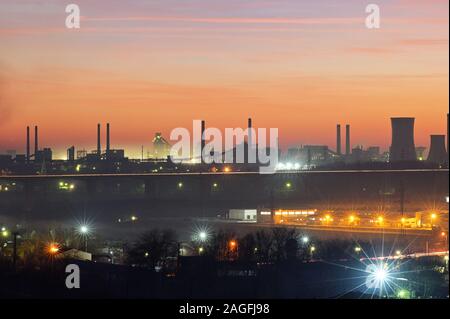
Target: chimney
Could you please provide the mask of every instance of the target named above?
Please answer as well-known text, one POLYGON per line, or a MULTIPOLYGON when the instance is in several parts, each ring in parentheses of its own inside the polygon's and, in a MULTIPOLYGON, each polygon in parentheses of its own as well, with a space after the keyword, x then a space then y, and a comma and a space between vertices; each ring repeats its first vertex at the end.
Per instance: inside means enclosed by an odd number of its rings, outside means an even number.
POLYGON ((35 126, 35 142, 34 149, 35 159, 36 157, 36 156, 38 152, 39 148, 38 147, 38 126, 35 126))
POLYGON ((252 132, 252 119, 250 118, 248 118, 248 140, 247 144, 250 146, 251 146, 253 142, 252 137, 253 139, 252 132))
POLYGON ((101 126, 100 122, 97 126, 97 154, 100 155, 101 155, 101 126))
POLYGON ((205 129, 205 122, 203 119, 201 122, 201 163, 204 163, 203 154, 203 150, 205 146, 205 135, 204 137, 205 129))
POLYGON ((109 153, 110 149, 110 125, 111 124, 107 123, 106 132, 106 152, 109 153))
POLYGON ((337 126, 337 134, 336 139, 337 137, 336 147, 336 151, 338 155, 342 155, 341 146, 341 126, 339 123, 337 126))
POLYGON ((30 160, 30 128, 31 127, 27 126, 26 133, 26 160, 28 164, 30 160))
POLYGON ((351 149, 350 142, 350 125, 347 124, 346 127, 346 155, 350 155, 350 147, 351 149))

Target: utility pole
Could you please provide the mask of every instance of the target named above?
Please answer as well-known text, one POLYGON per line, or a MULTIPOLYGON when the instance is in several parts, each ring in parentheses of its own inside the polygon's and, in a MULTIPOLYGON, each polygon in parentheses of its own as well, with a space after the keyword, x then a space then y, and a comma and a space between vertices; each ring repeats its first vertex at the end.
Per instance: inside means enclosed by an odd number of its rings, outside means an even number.
POLYGON ((17 242, 18 232, 13 232, 13 268, 14 272, 16 272, 17 260, 17 242))

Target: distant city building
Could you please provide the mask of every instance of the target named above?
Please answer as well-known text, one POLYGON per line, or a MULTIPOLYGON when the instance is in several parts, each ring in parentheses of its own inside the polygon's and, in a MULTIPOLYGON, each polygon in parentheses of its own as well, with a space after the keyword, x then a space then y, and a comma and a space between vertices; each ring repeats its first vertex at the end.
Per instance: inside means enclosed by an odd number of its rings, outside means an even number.
POLYGON ((35 154, 35 162, 40 162, 38 163, 45 162, 51 162, 52 160, 52 150, 49 148, 45 148, 42 150, 37 150, 37 152, 35 154))
POLYGON ((420 146, 415 148, 416 154, 416 156, 417 160, 421 161, 425 160, 425 152, 427 148, 422 146, 420 146))
POLYGON ((67 151, 67 160, 69 161, 73 161, 71 162, 75 161, 75 147, 74 146, 70 147, 67 151))
POLYGON ((367 156, 370 161, 379 161, 381 160, 380 151, 380 147, 376 146, 371 146, 367 148, 367 156))
POLYGON ((171 147, 167 140, 165 140, 161 133, 156 133, 154 138, 153 139, 152 144, 153 142, 153 157, 159 159, 163 159, 167 158, 170 154, 170 151, 171 147))
POLYGON ((16 156, 16 150, 8 150, 7 149, 6 154, 11 156, 13 158, 17 157, 16 156))

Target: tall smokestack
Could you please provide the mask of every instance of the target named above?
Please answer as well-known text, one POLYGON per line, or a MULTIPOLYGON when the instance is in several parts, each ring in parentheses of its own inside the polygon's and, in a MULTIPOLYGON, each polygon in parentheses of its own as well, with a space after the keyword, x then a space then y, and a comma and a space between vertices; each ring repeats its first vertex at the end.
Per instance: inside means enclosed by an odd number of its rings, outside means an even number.
POLYGON ((30 128, 31 127, 27 126, 26 131, 26 158, 27 164, 30 160, 30 128))
POLYGON ((35 137, 34 149, 35 159, 38 152, 39 148, 38 147, 38 126, 35 126, 35 133, 34 131, 35 137))
POLYGON ((98 124, 97 127, 97 154, 100 155, 101 153, 101 124, 98 124))
POLYGON ((205 139, 204 135, 205 131, 205 122, 203 119, 201 122, 201 163, 204 163, 203 155, 203 151, 205 146, 205 139))
POLYGON ((350 125, 347 124, 346 127, 346 155, 350 155, 350 147, 351 149, 350 144, 350 125))
POLYGON ((338 155, 342 155, 341 146, 341 126, 339 123, 337 126, 337 132, 336 136, 337 140, 336 145, 336 151, 338 155))
POLYGON ((253 139, 252 132, 252 119, 250 118, 248 118, 248 146, 251 146, 253 143, 252 137, 253 139))
POLYGON ((106 132, 106 152, 108 153, 110 150, 110 125, 111 124, 107 123, 106 132))

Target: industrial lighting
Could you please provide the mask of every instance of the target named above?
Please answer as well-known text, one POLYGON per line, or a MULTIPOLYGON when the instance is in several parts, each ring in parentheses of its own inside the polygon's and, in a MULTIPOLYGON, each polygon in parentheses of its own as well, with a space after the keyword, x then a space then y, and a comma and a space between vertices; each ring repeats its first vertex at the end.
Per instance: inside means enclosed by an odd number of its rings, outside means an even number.
POLYGON ((9 232, 7 230, 3 230, 2 232, 2 236, 4 237, 8 237, 9 236, 9 232))
POLYGON ((360 248, 362 247, 356 246, 354 250, 356 250, 354 251, 358 253, 361 252, 362 249, 360 248))
POLYGON ((227 166, 224 168, 224 172, 229 173, 227 172, 231 172, 231 168, 227 166))
POLYGON ((203 231, 201 231, 198 236, 201 241, 205 241, 207 238, 207 233, 203 231))
POLYGON ((353 223, 355 220, 355 216, 351 215, 349 218, 350 223, 353 223))
POLYGON ((51 255, 57 255, 55 254, 59 253, 60 249, 59 245, 56 243, 52 243, 50 244, 49 244, 47 248, 47 252, 51 255))
POLYGON ((436 213, 432 213, 431 215, 431 219, 434 220, 437 218, 437 214, 436 213))
POLYGON ((216 188, 218 187, 218 184, 217 183, 213 183, 213 187, 216 188))
POLYGON ((396 253, 397 256, 400 256, 401 255, 401 251, 399 250, 397 250, 396 253))
POLYGON ((367 288, 379 289, 382 290, 385 286, 386 282, 390 281, 393 278, 390 278, 389 270, 386 263, 381 263, 379 264, 371 264, 366 267, 366 271, 368 275, 366 279, 366 284, 367 288))
POLYGON ((89 227, 86 225, 81 225, 79 229, 80 234, 87 235, 89 232, 89 227))
POLYGON ((177 186, 179 187, 177 188, 182 188, 183 187, 183 183, 181 182, 179 182, 177 186))
POLYGON ((237 245, 236 241, 235 240, 231 240, 229 243, 230 249, 234 249, 237 245))
POLYGON ((292 184, 289 182, 288 181, 285 185, 287 189, 288 187, 288 189, 292 187, 292 184))
POLYGON ((138 218, 137 217, 133 215, 132 217, 131 215, 131 221, 137 221, 138 218))
POLYGON ((194 229, 191 237, 193 241, 203 243, 207 242, 209 240, 211 232, 209 228, 207 226, 203 225, 204 226, 196 226, 196 228, 194 229))
POLYGON ((397 294, 397 298, 401 299, 405 299, 409 298, 410 292, 408 290, 402 289, 400 290, 399 290, 397 294))
POLYGON ((198 251, 199 253, 200 254, 204 252, 204 248, 203 247, 199 247, 198 251))
POLYGON ((309 238, 307 236, 303 236, 302 238, 302 242, 306 244, 307 243, 309 242, 309 238))

